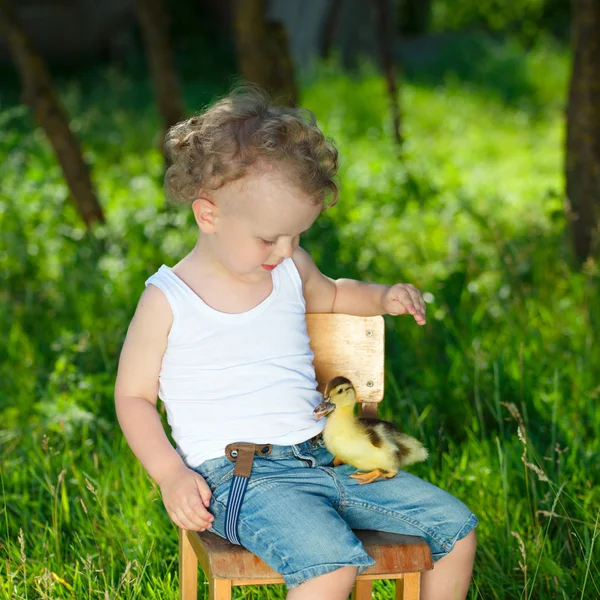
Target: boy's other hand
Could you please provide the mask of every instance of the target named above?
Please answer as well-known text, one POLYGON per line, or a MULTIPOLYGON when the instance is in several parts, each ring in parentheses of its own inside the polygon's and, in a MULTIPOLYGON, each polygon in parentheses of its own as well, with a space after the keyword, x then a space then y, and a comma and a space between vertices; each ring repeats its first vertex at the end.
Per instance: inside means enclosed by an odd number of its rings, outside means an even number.
POLYGON ((180 469, 176 469, 160 480, 159 484, 161 491, 163 502, 172 521, 183 530, 203 531, 211 526, 214 519, 213 515, 208 512, 207 507, 209 506, 212 493, 206 481, 197 473, 184 465, 180 469))
POLYGON ((418 325, 426 325, 426 319, 425 317, 426 311, 425 303, 419 290, 412 285, 408 284, 395 284, 386 291, 383 297, 383 307, 386 314, 395 315, 412 314, 418 325))

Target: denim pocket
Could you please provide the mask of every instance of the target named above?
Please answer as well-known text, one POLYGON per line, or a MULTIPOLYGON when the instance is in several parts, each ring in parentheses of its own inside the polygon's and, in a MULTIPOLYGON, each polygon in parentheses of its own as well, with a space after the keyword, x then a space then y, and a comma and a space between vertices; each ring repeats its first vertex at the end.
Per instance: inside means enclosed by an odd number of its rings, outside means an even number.
POLYGON ((202 464, 195 469, 207 482, 212 492, 214 492, 217 487, 232 477, 233 475, 234 464, 224 457, 221 462, 219 461, 215 464, 210 464, 208 465, 202 464))
POLYGON ((232 464, 224 468, 219 474, 220 478, 215 481, 215 490, 222 486, 228 482, 233 478, 234 465, 232 464))

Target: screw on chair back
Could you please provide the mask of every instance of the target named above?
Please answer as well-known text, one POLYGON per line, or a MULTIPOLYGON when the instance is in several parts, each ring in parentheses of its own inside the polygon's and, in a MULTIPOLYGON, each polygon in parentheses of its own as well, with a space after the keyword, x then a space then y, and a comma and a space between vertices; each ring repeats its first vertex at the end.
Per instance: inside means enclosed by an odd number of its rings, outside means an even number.
MULTIPOLYGON (((360 317, 337 314, 308 314, 307 326, 313 352, 318 389, 322 390, 327 382, 335 376, 343 376, 352 381, 361 404, 362 416, 376 418, 378 402, 383 398, 384 382, 384 322, 382 317, 360 317)), ((233 586, 283 583, 282 577, 249 551, 209 532, 201 533, 179 530, 180 565, 179 570, 179 600, 197 600, 197 566, 199 561, 208 583, 208 598, 212 600, 230 600, 233 586)), ((433 567, 429 546, 422 538, 364 530, 354 532, 377 563, 358 576, 352 596, 354 600, 369 600, 372 595, 372 581, 378 579, 396 579, 396 600, 418 600, 420 595, 420 573, 433 567)))
POLYGON ((337 376, 343 376, 350 380, 355 388, 363 416, 375 418, 377 414, 377 404, 382 400, 384 392, 384 322, 382 317, 359 317, 342 314, 309 314, 307 318, 307 327, 314 356, 314 364, 319 391, 323 390, 327 382, 337 376))

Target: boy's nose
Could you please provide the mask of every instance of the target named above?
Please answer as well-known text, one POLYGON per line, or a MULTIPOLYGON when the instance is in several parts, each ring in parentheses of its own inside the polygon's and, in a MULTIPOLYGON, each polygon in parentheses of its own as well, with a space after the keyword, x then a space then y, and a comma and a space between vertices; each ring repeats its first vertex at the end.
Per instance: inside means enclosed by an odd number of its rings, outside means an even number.
POLYGON ((290 258, 293 254, 294 250, 294 248, 293 244, 284 242, 279 245, 278 250, 278 254, 284 259, 290 258))
POLYGON ((293 253, 293 248, 289 245, 287 245, 282 249, 281 254, 282 258, 286 259, 291 257, 293 253))

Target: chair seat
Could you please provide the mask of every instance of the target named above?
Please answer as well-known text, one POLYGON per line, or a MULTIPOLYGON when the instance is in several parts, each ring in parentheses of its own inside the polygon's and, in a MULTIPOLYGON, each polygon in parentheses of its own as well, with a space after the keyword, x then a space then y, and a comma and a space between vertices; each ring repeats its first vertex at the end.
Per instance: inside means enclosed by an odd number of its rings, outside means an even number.
MULTIPOLYGON (((243 580, 281 580, 281 576, 274 571, 259 558, 241 546, 234 545, 217 535, 209 532, 188 532, 188 538, 208 575, 216 579, 243 580)), ((368 554, 376 560, 376 564, 362 573, 360 577, 375 578, 397 574, 423 571, 431 569, 433 565, 429 546, 422 538, 368 530, 356 530, 355 533, 362 542, 368 554)))

